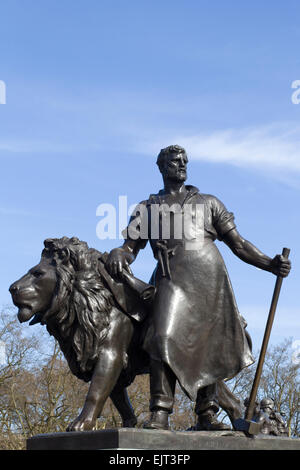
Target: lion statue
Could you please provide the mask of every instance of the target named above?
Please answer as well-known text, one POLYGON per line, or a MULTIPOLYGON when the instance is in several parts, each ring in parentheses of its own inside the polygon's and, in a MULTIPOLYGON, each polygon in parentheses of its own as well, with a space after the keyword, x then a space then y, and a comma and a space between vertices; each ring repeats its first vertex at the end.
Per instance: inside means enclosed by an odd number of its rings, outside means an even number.
POLYGON ((60 239, 47 239, 44 243, 44 248, 39 264, 34 267, 24 276, 10 287, 13 302, 18 308, 18 318, 21 323, 31 320, 30 325, 40 323, 46 326, 48 332, 56 338, 73 374, 84 381, 91 382, 84 406, 79 416, 68 427, 67 431, 76 431, 93 430, 108 397, 110 397, 121 416, 124 427, 134 427, 137 421, 126 390, 137 374, 148 373, 148 356, 139 346, 142 336, 142 324, 137 321, 134 315, 143 312, 144 305, 136 299, 138 295, 131 289, 126 291, 123 286, 116 284, 104 269, 103 254, 76 238, 64 237, 60 239), (126 298, 130 301, 136 300, 136 304, 131 308, 131 315, 125 312, 130 310, 125 304, 122 309, 117 300, 122 304, 126 298))
MULTIPOLYGON (((133 277, 132 273, 124 272, 123 281, 119 283, 111 277, 105 268, 105 262, 108 255, 88 247, 87 243, 75 238, 46 239, 40 262, 19 280, 12 284, 9 289, 14 303, 18 308, 18 318, 20 322, 30 321, 30 325, 39 323, 45 325, 50 335, 56 338, 72 372, 78 378, 90 383, 88 392, 81 414, 68 426, 67 431, 82 431, 95 429, 97 419, 100 415, 109 396, 121 416, 124 427, 134 427, 137 421, 126 390, 137 375, 149 373, 149 358, 142 346, 148 323, 147 317, 156 288, 133 277)), ((223 382, 218 382, 218 397, 220 406, 225 410, 232 422, 240 416, 240 402, 223 382)))

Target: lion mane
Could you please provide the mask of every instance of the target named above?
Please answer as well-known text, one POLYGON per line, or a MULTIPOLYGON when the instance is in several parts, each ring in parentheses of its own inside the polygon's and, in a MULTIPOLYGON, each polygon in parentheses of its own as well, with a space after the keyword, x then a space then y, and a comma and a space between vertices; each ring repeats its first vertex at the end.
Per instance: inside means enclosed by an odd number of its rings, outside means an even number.
POLYGON ((73 374, 84 381, 90 381, 99 354, 101 346, 109 331, 111 309, 117 305, 112 294, 105 285, 97 267, 101 253, 94 249, 89 248, 87 244, 74 237, 64 237, 60 239, 47 239, 44 243, 45 247, 41 256, 50 259, 56 268, 57 282, 51 305, 47 312, 43 315, 41 323, 46 325, 49 334, 56 338, 73 374))

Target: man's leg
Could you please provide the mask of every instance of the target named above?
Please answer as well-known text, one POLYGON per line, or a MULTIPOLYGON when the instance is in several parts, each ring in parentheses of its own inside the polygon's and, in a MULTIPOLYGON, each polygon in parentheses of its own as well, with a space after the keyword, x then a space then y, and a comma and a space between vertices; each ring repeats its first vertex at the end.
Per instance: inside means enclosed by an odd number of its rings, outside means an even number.
POLYGON ((218 381, 218 401, 220 406, 227 414, 230 419, 231 423, 233 424, 235 420, 243 417, 243 411, 241 401, 231 391, 223 381, 218 381))
POLYGON ((151 418, 144 426, 145 428, 154 429, 168 429, 168 415, 173 412, 174 397, 176 381, 176 376, 167 364, 161 361, 151 360, 150 365, 150 391, 151 397, 150 404, 151 418))
POLYGON ((218 387, 217 383, 216 383, 203 388, 198 391, 195 409, 195 413, 198 415, 198 419, 196 427, 196 430, 214 431, 217 430, 230 430, 231 428, 227 425, 218 421, 216 415, 219 409, 218 396, 218 387))

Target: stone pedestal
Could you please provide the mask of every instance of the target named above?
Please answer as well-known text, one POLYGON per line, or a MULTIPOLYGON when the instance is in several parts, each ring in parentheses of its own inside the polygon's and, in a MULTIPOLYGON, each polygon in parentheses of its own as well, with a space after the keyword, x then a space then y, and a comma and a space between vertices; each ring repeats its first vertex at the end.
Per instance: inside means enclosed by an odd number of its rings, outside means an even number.
POLYGON ((246 437, 243 433, 231 431, 208 432, 202 431, 198 432, 192 431, 166 431, 126 428, 120 428, 97 431, 47 434, 35 436, 27 440, 27 450, 161 450, 189 450, 193 451, 198 450, 300 450, 300 439, 259 435, 252 438, 246 437))

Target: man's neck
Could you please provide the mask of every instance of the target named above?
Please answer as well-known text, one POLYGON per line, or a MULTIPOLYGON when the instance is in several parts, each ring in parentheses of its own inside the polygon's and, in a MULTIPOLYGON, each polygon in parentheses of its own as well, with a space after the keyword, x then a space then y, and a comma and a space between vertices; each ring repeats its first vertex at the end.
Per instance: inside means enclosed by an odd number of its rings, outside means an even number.
POLYGON ((179 182, 167 180, 165 180, 164 183, 164 192, 167 194, 171 194, 184 193, 186 192, 186 188, 184 182, 179 182))

